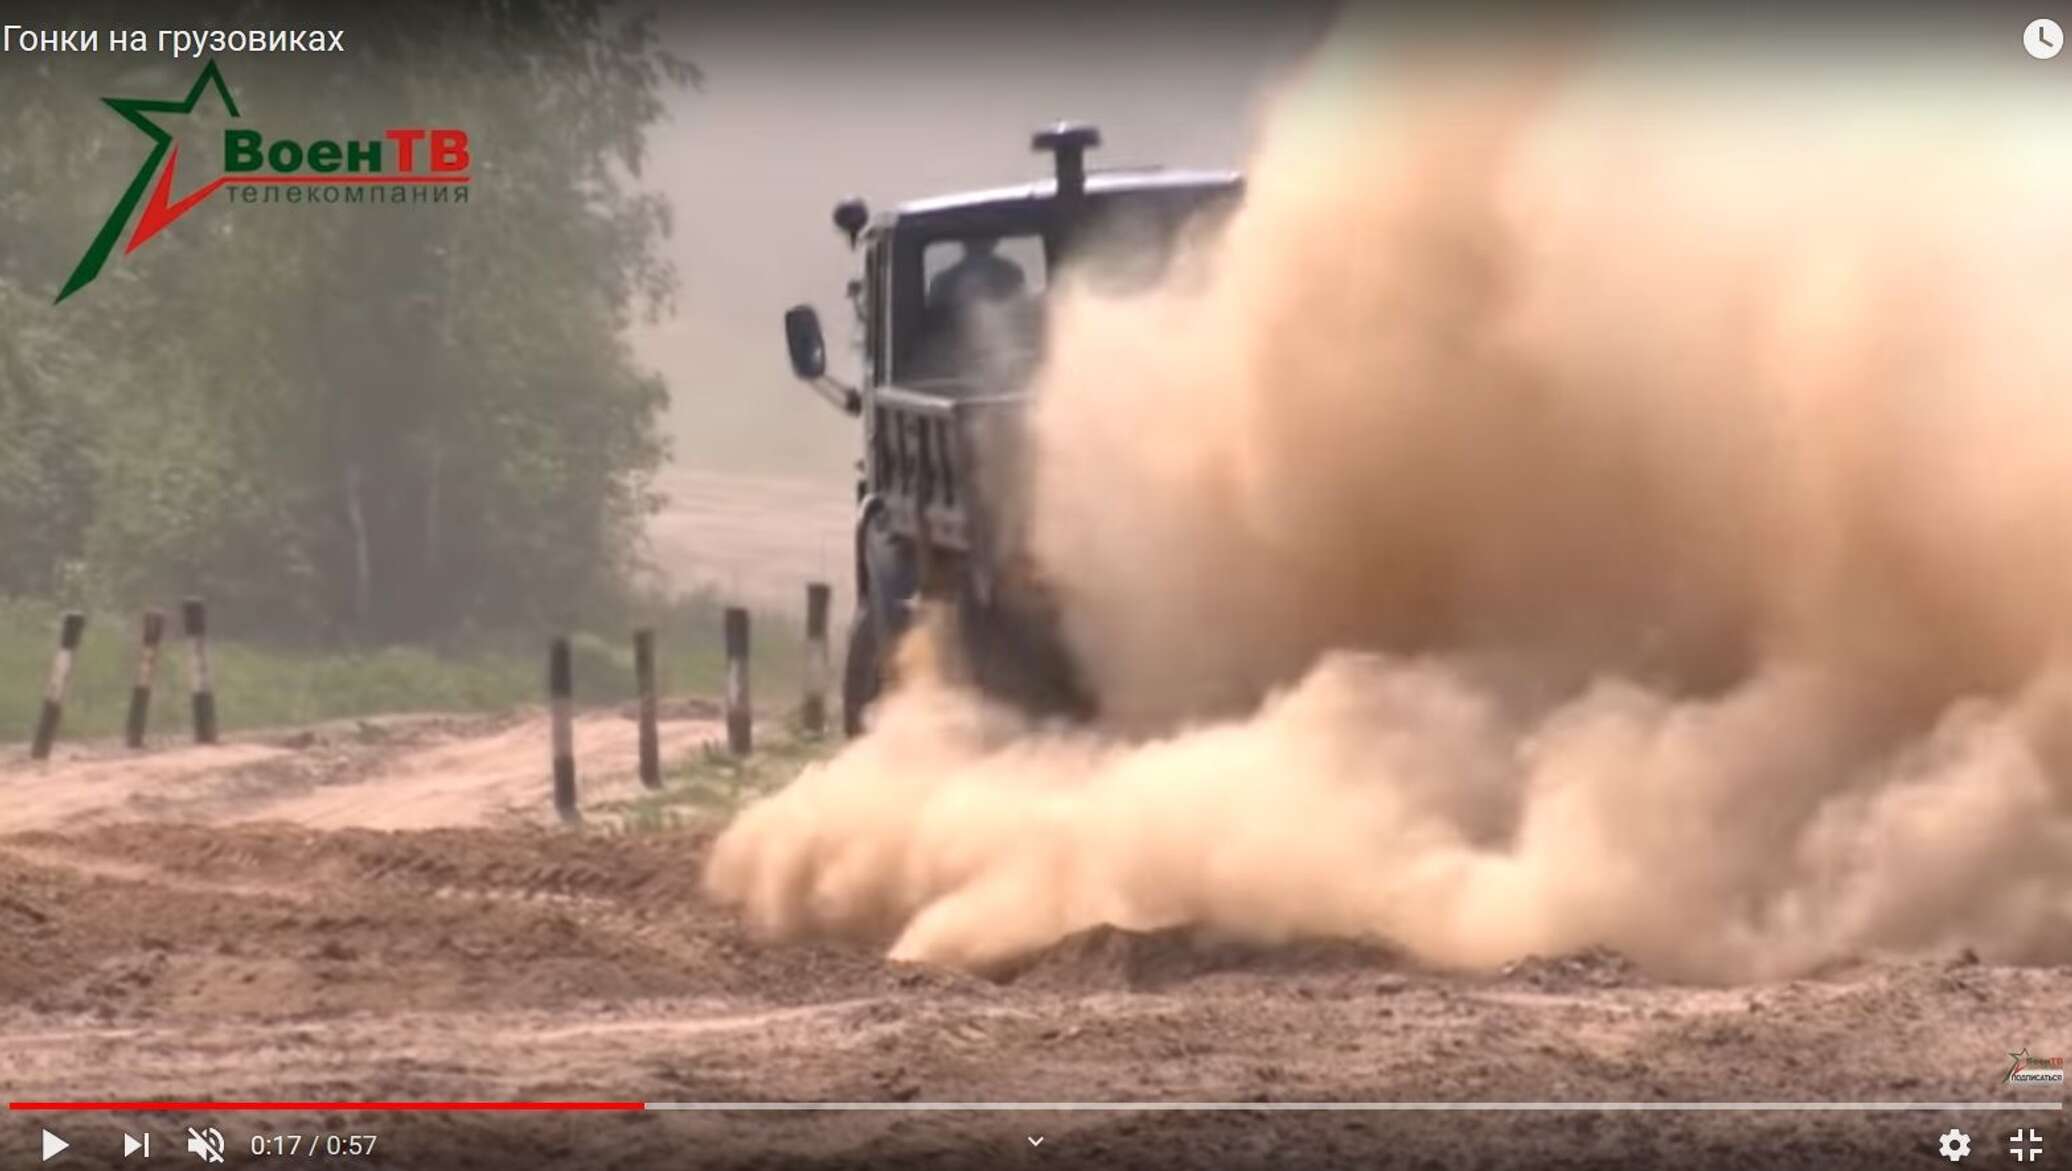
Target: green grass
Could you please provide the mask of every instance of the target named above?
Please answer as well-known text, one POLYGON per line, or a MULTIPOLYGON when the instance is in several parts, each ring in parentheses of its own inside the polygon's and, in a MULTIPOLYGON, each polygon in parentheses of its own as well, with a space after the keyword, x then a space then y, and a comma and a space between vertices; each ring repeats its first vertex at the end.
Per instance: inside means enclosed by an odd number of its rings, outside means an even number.
POLYGON ((754 753, 745 759, 733 756, 722 744, 710 744, 663 770, 663 789, 625 801, 601 804, 585 815, 615 822, 625 832, 653 832, 673 828, 700 817, 727 817, 749 802, 784 787, 807 766, 832 756, 842 744, 840 735, 806 736, 792 720, 780 731, 759 737, 754 753))
MULTIPOLYGON (((547 632, 479 638, 464 646, 349 649, 287 646, 233 637, 210 638, 210 650, 220 722, 226 730, 277 727, 324 720, 407 712, 496 712, 544 702, 547 632)), ((61 739, 119 736, 135 671, 139 618, 136 614, 90 613, 65 703, 61 739)), ((60 609, 44 601, 0 599, 0 744, 25 742, 36 718, 57 635, 60 609)), ((724 683, 721 605, 703 597, 681 599, 650 616, 657 633, 657 685, 663 697, 718 696, 724 683)), ((759 613, 752 617, 751 687, 760 712, 789 712, 799 694, 803 653, 802 619, 792 615, 759 613)), ((635 697, 630 633, 613 631, 572 633, 572 661, 578 704, 618 704, 635 697)), ((185 725, 188 688, 188 650, 171 613, 154 689, 152 725, 160 734, 185 725)))

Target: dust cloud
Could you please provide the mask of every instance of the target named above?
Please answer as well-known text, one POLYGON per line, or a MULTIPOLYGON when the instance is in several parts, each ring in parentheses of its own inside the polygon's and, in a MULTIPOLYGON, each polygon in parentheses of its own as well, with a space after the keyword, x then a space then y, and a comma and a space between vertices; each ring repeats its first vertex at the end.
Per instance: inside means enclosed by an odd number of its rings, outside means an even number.
POLYGON ((922 674, 880 706, 872 733, 739 818, 719 842, 707 880, 766 930, 884 938, 895 956, 984 969, 1097 923, 1142 928, 1189 922, 1265 940, 1320 933, 1384 937, 1432 964, 1473 967, 1602 944, 1672 978, 1725 981, 1789 976, 1863 951, 1969 947, 1996 961, 2072 963, 2072 330, 2071 138, 2034 94, 1988 70, 1684 59, 1604 30, 1525 55, 1344 27, 1263 123, 1244 210, 1165 290, 1126 301, 1066 298, 1039 391, 1031 544, 1065 599, 1067 633, 1105 712, 1097 728, 1042 727, 922 674))

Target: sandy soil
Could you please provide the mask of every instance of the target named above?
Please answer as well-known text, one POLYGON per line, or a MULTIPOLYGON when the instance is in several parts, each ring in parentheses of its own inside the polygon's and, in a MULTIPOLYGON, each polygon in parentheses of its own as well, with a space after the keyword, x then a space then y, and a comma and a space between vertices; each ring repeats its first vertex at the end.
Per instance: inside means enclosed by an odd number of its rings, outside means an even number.
MULTIPOLYGON (((12 1115, 0 1130, 0 1166, 32 1166, 42 1126, 74 1143, 52 1167, 123 1166, 121 1134, 148 1131, 179 1164, 187 1125, 218 1125, 240 1163, 255 1133, 377 1133, 377 1156, 330 1166, 491 1167, 1931 1167, 1936 1135, 1954 1125, 1971 1134, 1974 1162, 2008 1166, 2007 1135, 2034 1126, 2055 1166, 2072 1146, 2060 1113, 1281 1113, 1275 1104, 1317 1101, 1870 1101, 2060 1103, 2060 1093, 1997 1085, 2007 1049, 2072 1050, 2072 970, 1997 969, 1963 955, 1865 959, 1799 981, 1739 989, 1660 986, 1607 953, 1526 961, 1489 976, 1421 971, 1378 945, 1315 942, 1259 951, 1183 933, 1083 935, 994 980, 884 963, 870 945, 760 942, 700 895, 697 870, 712 827, 624 835, 549 825, 541 721, 390 719, 130 757, 112 746, 76 747, 48 766, 0 765, 0 1089, 11 1099, 612 1099, 729 1102, 1207 1101, 1251 1104, 1252 1112, 898 1112, 479 1115, 12 1115)), ((616 712, 581 721, 586 801, 631 789, 632 724, 616 712)), ((714 733, 709 719, 681 712, 664 733, 672 753, 714 733)))

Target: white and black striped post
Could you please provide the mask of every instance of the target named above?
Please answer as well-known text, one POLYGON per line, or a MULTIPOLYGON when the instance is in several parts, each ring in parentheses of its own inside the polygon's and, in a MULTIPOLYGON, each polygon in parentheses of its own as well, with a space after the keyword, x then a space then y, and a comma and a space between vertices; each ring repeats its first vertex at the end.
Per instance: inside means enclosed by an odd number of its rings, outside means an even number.
POLYGON ((750 632, 748 611, 741 607, 727 607, 724 618, 724 632, 726 663, 725 718, 729 751, 738 756, 748 756, 752 750, 749 663, 750 632))
POLYGON ((31 758, 40 761, 49 758, 60 723, 63 701, 74 659, 83 631, 85 615, 73 610, 64 614, 61 620, 59 644, 47 679, 43 702, 31 745, 31 758))
POLYGON ((206 610, 203 598, 191 597, 183 600, 182 609, 184 633, 190 641, 192 704, 192 719, 195 743, 214 745, 217 741, 217 715, 206 645, 206 610))
POLYGON ((569 639, 557 636, 551 641, 548 674, 552 750, 553 800, 556 811, 564 821, 574 821, 578 818, 575 762, 573 753, 572 668, 569 639))
POLYGON ((151 693, 164 624, 164 614, 155 608, 143 613, 139 658, 125 726, 125 743, 132 749, 144 747, 151 693))
POLYGON ((640 628, 634 632, 634 665, 638 695, 638 734, 639 776, 643 785, 651 789, 661 789, 653 630, 640 628))
POLYGON ((826 694, 831 671, 827 634, 830 600, 830 588, 826 583, 810 582, 806 588, 806 642, 804 666, 804 695, 801 714, 802 729, 809 735, 818 736, 824 734, 826 722, 826 694))

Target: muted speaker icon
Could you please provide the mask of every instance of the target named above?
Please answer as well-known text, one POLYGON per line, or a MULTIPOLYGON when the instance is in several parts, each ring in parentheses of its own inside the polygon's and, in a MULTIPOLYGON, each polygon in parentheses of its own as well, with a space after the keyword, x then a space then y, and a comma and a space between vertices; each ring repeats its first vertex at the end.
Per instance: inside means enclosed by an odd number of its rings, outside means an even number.
POLYGON ((198 1156, 206 1163, 220 1164, 225 1162, 224 1156, 225 1142, 220 1132, 213 1128, 198 1132, 191 1126, 188 1130, 189 1137, 186 1147, 187 1151, 198 1156))

